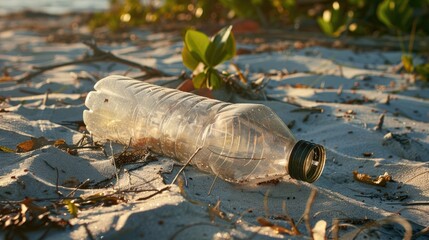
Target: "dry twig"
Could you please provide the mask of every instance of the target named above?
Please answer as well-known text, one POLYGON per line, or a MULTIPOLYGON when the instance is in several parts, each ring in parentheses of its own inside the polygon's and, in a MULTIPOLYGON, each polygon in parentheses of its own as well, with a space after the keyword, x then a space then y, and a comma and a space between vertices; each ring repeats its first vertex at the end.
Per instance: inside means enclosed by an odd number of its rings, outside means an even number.
POLYGON ((384 113, 380 115, 377 125, 374 127, 374 130, 379 131, 383 130, 382 129, 382 128, 384 121, 385 115, 384 113))
POLYGON ((412 227, 410 223, 405 219, 404 218, 399 216, 400 215, 391 215, 391 216, 378 220, 369 223, 362 227, 350 232, 343 236, 341 237, 344 239, 355 239, 358 235, 366 230, 371 228, 378 227, 378 228, 384 225, 389 224, 395 223, 399 224, 404 228, 405 232, 403 238, 403 239, 410 240, 412 237, 412 227))
POLYGON ((170 184, 171 185, 173 185, 177 179, 180 174, 181 173, 182 173, 184 169, 188 166, 194 157, 202 148, 200 147, 196 149, 196 150, 188 160, 179 171, 174 178, 170 184))
POLYGON ((155 191, 155 192, 147 196, 143 197, 137 199, 137 201, 147 200, 155 196, 156 195, 160 194, 167 190, 169 190, 171 186, 169 185, 167 185, 160 189, 155 191))
POLYGON ((17 83, 22 83, 26 82, 39 75, 47 71, 57 68, 72 65, 87 64, 89 63, 106 61, 118 63, 130 66, 139 69, 144 72, 146 72, 146 76, 154 77, 157 76, 168 76, 168 74, 164 73, 160 70, 131 61, 117 56, 110 52, 105 51, 101 49, 97 46, 95 42, 91 41, 84 41, 83 43, 91 49, 93 53, 92 55, 87 55, 82 58, 77 60, 50 65, 41 67, 33 66, 34 71, 27 73, 24 77, 17 79, 17 83))
POLYGON ((307 201, 307 202, 305 210, 303 214, 303 217, 307 230, 308 231, 310 236, 313 237, 313 233, 312 228, 310 224, 310 215, 311 207, 315 199, 317 192, 317 190, 313 188, 307 201))

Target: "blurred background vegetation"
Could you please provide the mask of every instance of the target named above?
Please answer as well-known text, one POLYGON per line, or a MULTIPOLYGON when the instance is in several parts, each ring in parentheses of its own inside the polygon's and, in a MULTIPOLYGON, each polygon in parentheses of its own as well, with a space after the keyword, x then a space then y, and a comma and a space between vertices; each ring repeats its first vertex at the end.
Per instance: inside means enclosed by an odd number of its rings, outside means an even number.
POLYGON ((329 0, 220 0, 216 1, 210 0, 110 0, 110 9, 105 12, 95 14, 90 21, 90 28, 95 29, 101 27, 107 27, 113 31, 124 31, 132 27, 153 24, 181 23, 190 24, 228 24, 240 20, 251 20, 263 28, 284 28, 320 30, 327 35, 337 37, 347 34, 353 36, 390 34, 391 35, 406 35, 413 34, 427 36, 429 32, 429 0, 339 0, 335 1, 329 0))
MULTIPOLYGON (((110 0, 110 10, 93 15, 90 21, 90 29, 107 28, 113 32, 123 32, 135 27, 150 26, 185 30, 191 28, 221 28, 218 26, 234 25, 234 33, 241 32, 251 33, 269 29, 282 30, 282 33, 294 30, 301 34, 321 32, 329 37, 338 38, 345 36, 367 36, 378 37, 384 35, 393 36, 399 40, 394 44, 399 45, 402 52, 402 64, 406 72, 415 73, 425 80, 429 80, 429 63, 414 65, 412 52, 417 52, 427 55, 427 38, 429 34, 429 0, 216 0, 110 0), (416 38, 420 38, 419 48, 415 42, 416 38)), ((377 47, 384 47, 383 43, 377 47)))

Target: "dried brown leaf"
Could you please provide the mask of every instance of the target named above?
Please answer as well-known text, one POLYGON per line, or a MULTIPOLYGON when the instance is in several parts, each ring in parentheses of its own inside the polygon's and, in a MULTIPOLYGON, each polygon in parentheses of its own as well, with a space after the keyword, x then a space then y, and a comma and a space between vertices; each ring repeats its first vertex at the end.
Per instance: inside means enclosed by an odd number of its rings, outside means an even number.
POLYGON ((53 146, 60 148, 63 147, 68 146, 64 139, 58 139, 57 141, 56 139, 53 143, 53 146))
POLYGON ((372 178, 370 175, 362 173, 358 173, 357 171, 353 171, 354 178, 358 181, 361 182, 372 185, 380 186, 385 187, 388 181, 392 181, 392 177, 386 172, 382 175, 379 176, 375 178, 372 178))
POLYGON ((53 216, 47 207, 43 207, 35 204, 33 199, 29 198, 26 198, 20 202, 8 204, 8 207, 0 206, 0 228, 5 234, 6 239, 16 239, 14 238, 25 239, 29 238, 24 233, 31 231, 45 229, 45 233, 52 229, 52 228, 63 229, 71 225, 69 221, 53 216))
POLYGON ((77 150, 72 148, 71 146, 66 143, 64 139, 60 139, 52 141, 49 140, 44 137, 41 137, 37 138, 32 138, 29 140, 22 142, 17 145, 17 149, 16 152, 20 153, 32 151, 41 148, 45 146, 50 145, 54 146, 72 155, 77 155, 77 150))
POLYGON ((1 76, 0 77, 0 82, 14 81, 12 80, 14 80, 13 77, 5 75, 1 76))
POLYGON ((300 89, 306 89, 311 87, 308 85, 303 84, 299 83, 296 84, 292 87, 300 89))
POLYGON ((52 144, 50 141, 49 141, 44 137, 40 137, 38 138, 32 138, 29 140, 22 142, 17 145, 17 152, 19 153, 28 152, 33 150, 38 149, 44 146, 52 144))

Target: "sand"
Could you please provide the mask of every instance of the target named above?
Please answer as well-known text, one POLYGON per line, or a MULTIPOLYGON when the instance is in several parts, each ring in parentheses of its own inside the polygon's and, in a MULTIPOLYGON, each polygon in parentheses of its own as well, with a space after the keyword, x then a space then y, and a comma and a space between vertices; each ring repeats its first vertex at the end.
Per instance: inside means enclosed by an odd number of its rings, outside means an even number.
MULTIPOLYGON (((429 136, 429 89, 411 75, 396 71, 402 53, 373 50, 357 52, 349 50, 314 46, 306 48, 236 56, 233 60, 254 79, 264 73, 272 73, 265 94, 280 101, 247 100, 236 96, 231 102, 257 102, 271 107, 290 127, 296 137, 324 145, 327 151, 326 167, 320 179, 311 185, 285 177, 278 182, 254 186, 233 184, 219 180, 214 181, 214 177, 188 165, 181 177, 182 182, 169 185, 181 166, 172 159, 157 156, 124 166, 118 172, 112 162, 112 153, 121 153, 123 145, 104 143, 104 152, 99 149, 77 149, 77 156, 51 145, 21 153, 0 152, 0 198, 3 207, 27 197, 40 200, 33 202, 39 206, 49 206, 67 196, 84 198, 89 196, 115 194, 115 202, 108 204, 81 204, 77 217, 73 218, 62 205, 50 209, 50 215, 68 220, 71 226, 59 230, 43 228, 33 231, 21 231, 30 238, 59 239, 230 239, 253 239, 292 238, 288 235, 261 224, 259 218, 264 218, 271 223, 291 230, 290 223, 285 218, 293 219, 302 235, 295 238, 309 237, 310 234, 302 217, 312 191, 317 191, 308 216, 311 228, 318 226, 314 231, 332 237, 332 227, 335 220, 362 228, 368 221, 388 222, 392 219, 399 219, 412 227, 415 234, 429 225, 429 136), (388 173, 392 179, 385 187, 366 184, 355 180, 352 171, 369 174, 374 177, 388 173), (385 118, 380 130, 376 128, 383 113, 385 118), (319 109, 313 112, 297 105, 319 109), (86 187, 75 188, 86 181, 86 187)), ((64 139, 67 144, 75 144, 85 136, 77 128, 82 119, 85 97, 98 79, 113 74, 139 76, 141 72, 123 65, 102 62, 64 67, 45 72, 20 85, 12 81, 0 82, 0 146, 15 149, 18 144, 33 138, 44 137, 49 140, 64 139)), ((0 31, 0 67, 6 67, 12 76, 31 70, 34 65, 43 66, 76 59, 89 50, 84 44, 49 43, 43 35, 27 30, 17 29, 0 31)), ((138 32, 140 37, 150 40, 152 44, 142 47, 132 42, 99 46, 117 55, 161 70, 172 75, 179 75, 183 68, 180 53, 182 44, 175 35, 138 32)), ((376 231, 364 230, 358 237, 402 238, 404 230, 399 224, 382 227, 373 223, 369 228, 376 231)), ((356 227, 350 226, 339 230, 339 235, 349 239, 356 227)), ((170 80, 155 78, 150 81, 158 83, 170 80)), ((255 45, 238 45, 242 48, 253 49, 255 45)), ((7 229, 0 232, 3 237, 8 233, 7 229)), ((230 68, 226 63, 221 68, 230 68)))

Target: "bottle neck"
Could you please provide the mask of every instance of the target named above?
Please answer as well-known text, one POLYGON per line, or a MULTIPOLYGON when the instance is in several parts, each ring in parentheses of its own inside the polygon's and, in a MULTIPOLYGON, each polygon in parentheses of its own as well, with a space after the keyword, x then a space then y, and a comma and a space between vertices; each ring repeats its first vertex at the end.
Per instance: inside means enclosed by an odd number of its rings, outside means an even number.
POLYGON ((325 148, 321 145, 316 144, 303 140, 299 140, 294 146, 291 152, 288 167, 288 172, 291 177, 295 179, 300 180, 311 183, 317 180, 320 176, 322 174, 326 159, 326 153, 325 148))

